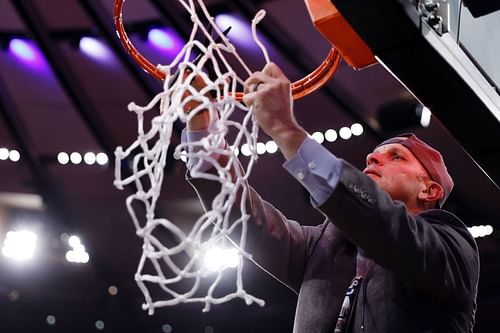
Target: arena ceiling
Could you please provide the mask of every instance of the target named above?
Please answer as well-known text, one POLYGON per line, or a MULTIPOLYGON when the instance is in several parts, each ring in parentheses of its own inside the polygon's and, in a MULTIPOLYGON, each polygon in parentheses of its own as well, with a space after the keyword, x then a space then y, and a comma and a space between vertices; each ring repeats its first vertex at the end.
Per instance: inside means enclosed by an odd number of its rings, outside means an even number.
MULTIPOLYGON (((120 191, 114 187, 114 151, 117 146, 128 146, 137 136, 136 116, 127 110, 128 103, 145 104, 162 89, 161 83, 143 72, 123 50, 113 30, 113 0, 73 0, 57 1, 31 0, 0 0, 0 147, 4 152, 18 151, 19 159, 0 159, 0 236, 2 243, 8 230, 27 228, 37 233, 37 252, 31 261, 17 262, 0 256, 0 329, 4 332, 91 332, 103 330, 110 332, 291 332, 296 295, 253 265, 247 265, 246 282, 250 292, 266 300, 266 306, 246 305, 240 300, 215 306, 206 314, 198 303, 159 309, 152 317, 140 308, 144 299, 133 278, 141 253, 141 244, 125 206, 128 190, 120 191), (103 152, 110 160, 103 164, 59 164, 57 157, 60 152, 103 152), (78 235, 90 259, 86 264, 69 263, 65 258, 70 235, 78 235), (80 44, 82 37, 90 37, 103 44, 106 57, 95 57, 80 44), (13 40, 18 42, 20 51, 15 50, 13 40)), ((479 152, 463 140, 486 131, 472 121, 467 131, 450 123, 450 116, 432 117, 429 126, 423 128, 414 112, 420 108, 414 96, 379 63, 362 70, 354 70, 343 62, 334 77, 321 90, 295 102, 297 120, 311 133, 361 124, 364 130, 361 135, 323 144, 334 153, 359 167, 363 166, 366 154, 382 139, 404 132, 414 132, 443 152, 456 186, 446 206, 469 226, 488 225, 500 230, 498 177, 499 159, 490 159, 484 165, 480 153, 498 156, 498 151, 479 152)), ((302 1, 244 1, 205 1, 213 16, 224 15, 234 21, 229 37, 253 70, 262 69, 264 60, 257 47, 248 43, 250 36, 238 34, 237 24, 250 21, 260 7, 268 13, 259 28, 272 58, 292 80, 300 79, 321 63, 331 46, 314 28, 302 1)), ((124 11, 125 25, 134 44, 153 64, 171 61, 176 51, 155 48, 146 36, 151 28, 165 28, 183 44, 190 31, 190 18, 175 1, 146 0, 127 0, 124 11)), ((282 169, 283 157, 276 153, 260 155, 250 182, 265 198, 291 218, 306 224, 322 223, 322 216, 310 207, 303 189, 282 169)), ((495 231, 491 235, 477 239, 480 249, 482 266, 476 331, 493 332, 500 322, 496 312, 500 304, 499 233, 495 231)), ((201 212, 195 194, 184 178, 185 164, 170 158, 159 211, 186 227, 201 212)), ((435 90, 428 98, 438 98, 441 92, 435 90)), ((462 113, 474 114, 474 110, 456 110, 462 113)), ((416 65, 408 60, 406 69, 416 65)), ((489 126, 498 129, 498 122, 489 126)))

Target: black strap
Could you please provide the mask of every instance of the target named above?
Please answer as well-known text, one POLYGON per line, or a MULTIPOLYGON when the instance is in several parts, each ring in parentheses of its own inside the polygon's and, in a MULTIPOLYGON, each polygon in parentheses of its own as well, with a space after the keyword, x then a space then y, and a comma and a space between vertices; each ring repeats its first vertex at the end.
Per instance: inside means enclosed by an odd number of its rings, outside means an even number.
POLYGON ((363 279, 363 275, 357 275, 352 281, 347 290, 344 299, 337 321, 334 331, 334 333, 344 333, 346 328, 351 310, 363 279))
POLYGON ((356 300, 356 299, 360 286, 369 267, 370 261, 358 253, 356 260, 356 275, 351 282, 347 289, 337 321, 335 326, 334 333, 345 333, 349 322, 351 312, 356 300))

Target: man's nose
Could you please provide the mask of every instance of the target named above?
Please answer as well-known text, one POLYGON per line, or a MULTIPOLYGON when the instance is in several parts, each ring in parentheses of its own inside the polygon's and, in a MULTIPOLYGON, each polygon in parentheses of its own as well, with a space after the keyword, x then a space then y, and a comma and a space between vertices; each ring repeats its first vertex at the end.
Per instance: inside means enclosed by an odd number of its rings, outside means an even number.
POLYGON ((379 165, 383 162, 382 161, 380 154, 376 153, 371 153, 367 155, 366 164, 368 165, 375 164, 379 165))

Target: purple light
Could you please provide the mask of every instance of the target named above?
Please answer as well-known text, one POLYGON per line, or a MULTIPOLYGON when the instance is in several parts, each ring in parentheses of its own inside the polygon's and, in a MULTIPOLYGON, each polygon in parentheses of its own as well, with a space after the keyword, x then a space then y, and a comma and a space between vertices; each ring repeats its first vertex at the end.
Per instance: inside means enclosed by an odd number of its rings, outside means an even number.
POLYGON ((158 47, 166 49, 171 49, 174 45, 174 43, 171 37, 165 31, 158 29, 153 29, 149 31, 148 36, 148 40, 152 43, 158 47))
POLYGON ((240 45, 249 46, 256 46, 256 45, 252 37, 251 24, 235 16, 227 14, 218 14, 215 19, 217 26, 224 30, 230 26, 232 27, 229 33, 229 37, 230 41, 234 42, 240 45))
POLYGON ((113 57, 106 45, 99 40, 95 38, 89 37, 83 37, 80 39, 79 46, 80 50, 92 58, 101 62, 107 63, 111 61, 113 57))
POLYGON ((170 29, 165 29, 153 28, 148 33, 148 40, 150 44, 159 49, 166 51, 170 54, 176 54, 182 49, 183 43, 182 39, 174 30, 170 29))
POLYGON ((24 39, 15 38, 10 41, 8 48, 9 52, 25 63, 30 65, 41 69, 46 67, 45 59, 41 53, 38 49, 34 42, 24 39))
POLYGON ((15 38, 10 41, 9 46, 9 50, 19 58, 25 61, 26 61, 30 62, 35 60, 36 56, 35 50, 34 50, 32 45, 26 40, 20 39, 15 38))

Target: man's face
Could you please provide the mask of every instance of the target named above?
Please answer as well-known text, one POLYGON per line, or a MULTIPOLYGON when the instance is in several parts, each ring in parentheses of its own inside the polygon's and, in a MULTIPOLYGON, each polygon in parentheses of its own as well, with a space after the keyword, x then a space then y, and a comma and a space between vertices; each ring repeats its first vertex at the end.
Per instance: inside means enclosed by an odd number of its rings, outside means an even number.
POLYGON ((391 196, 393 200, 400 200, 408 206, 416 202, 418 194, 425 186, 425 180, 430 178, 428 174, 424 168, 409 149, 400 144, 387 144, 377 148, 367 156, 367 166, 363 172, 373 179, 377 184, 391 196))

